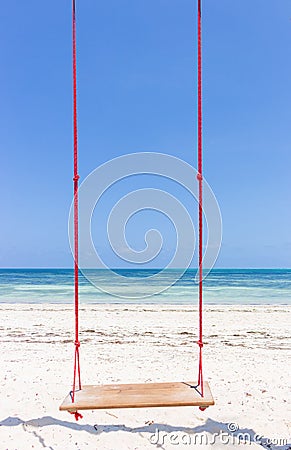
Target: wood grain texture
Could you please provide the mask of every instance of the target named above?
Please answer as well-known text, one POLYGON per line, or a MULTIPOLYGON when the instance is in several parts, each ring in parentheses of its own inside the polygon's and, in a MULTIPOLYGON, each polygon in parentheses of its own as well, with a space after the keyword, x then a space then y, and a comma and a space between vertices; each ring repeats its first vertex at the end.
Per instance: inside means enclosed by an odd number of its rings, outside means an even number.
POLYGON ((157 407, 184 406, 196 406, 207 407, 215 404, 209 386, 207 382, 204 383, 204 397, 201 397, 200 391, 197 387, 197 383, 193 382, 167 382, 165 383, 120 384, 104 385, 93 385, 83 386, 81 390, 75 392, 75 401, 73 404, 69 394, 58 408, 62 411, 90 410, 97 409, 128 408, 157 407))

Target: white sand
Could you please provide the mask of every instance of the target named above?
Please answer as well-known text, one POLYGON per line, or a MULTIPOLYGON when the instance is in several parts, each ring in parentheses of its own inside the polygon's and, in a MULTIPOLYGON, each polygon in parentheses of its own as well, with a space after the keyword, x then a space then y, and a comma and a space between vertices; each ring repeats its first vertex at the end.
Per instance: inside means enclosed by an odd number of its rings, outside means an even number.
MULTIPOLYGON (((205 324, 204 372, 211 385, 216 404, 203 412, 191 407, 95 411, 83 412, 84 418, 78 422, 68 413, 58 411, 59 405, 71 387, 73 366, 73 307, 66 305, 1 305, 1 356, 0 366, 1 387, 0 430, 0 449, 18 450, 39 449, 63 450, 80 449, 118 450, 122 449, 229 448, 245 448, 237 434, 246 432, 247 448, 263 448, 256 440, 256 434, 264 437, 265 448, 281 450, 291 447, 290 386, 290 309, 284 306, 272 307, 205 307, 205 324), (240 429, 232 434, 227 428, 229 423, 238 425, 240 429), (160 432, 158 444, 156 429, 160 432), (267 447, 267 438, 273 442, 267 447)), ((161 306, 87 305, 81 307, 81 358, 82 380, 84 384, 119 382, 175 381, 195 379, 197 374, 197 310, 193 313, 188 306, 161 306)))

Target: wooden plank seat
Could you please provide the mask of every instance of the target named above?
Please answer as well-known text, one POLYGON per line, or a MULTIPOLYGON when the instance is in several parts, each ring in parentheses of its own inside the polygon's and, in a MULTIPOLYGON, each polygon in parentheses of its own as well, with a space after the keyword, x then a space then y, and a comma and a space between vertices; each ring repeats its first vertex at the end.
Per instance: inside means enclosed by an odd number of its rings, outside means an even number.
POLYGON ((202 398, 200 390, 195 382, 167 382, 163 383, 118 384, 104 385, 91 385, 83 386, 81 390, 75 392, 74 404, 70 393, 59 407, 60 411, 67 411, 74 412, 78 410, 108 409, 117 408, 167 407, 188 406, 198 406, 204 408, 215 404, 208 383, 204 381, 204 395, 202 398))

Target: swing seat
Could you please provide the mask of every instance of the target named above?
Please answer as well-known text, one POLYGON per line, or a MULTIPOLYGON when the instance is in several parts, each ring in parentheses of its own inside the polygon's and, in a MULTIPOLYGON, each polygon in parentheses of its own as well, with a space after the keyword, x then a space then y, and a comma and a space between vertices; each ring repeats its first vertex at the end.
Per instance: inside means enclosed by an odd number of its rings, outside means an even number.
POLYGON ((195 382, 167 382, 163 383, 120 384, 104 385, 91 385, 83 386, 82 389, 75 392, 74 404, 70 393, 59 407, 61 411, 74 412, 78 410, 109 409, 118 408, 166 407, 189 406, 197 406, 203 409, 214 404, 214 402, 208 382, 203 383, 204 390, 203 392, 204 396, 202 398, 200 389, 195 382))

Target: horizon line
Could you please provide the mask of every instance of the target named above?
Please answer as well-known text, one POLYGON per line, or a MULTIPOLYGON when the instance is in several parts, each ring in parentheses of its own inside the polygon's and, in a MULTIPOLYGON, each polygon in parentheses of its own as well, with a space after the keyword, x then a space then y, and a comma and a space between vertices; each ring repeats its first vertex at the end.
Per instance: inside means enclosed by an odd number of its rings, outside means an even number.
MULTIPOLYGON (((149 268, 139 267, 135 267, 131 268, 127 267, 117 267, 97 268, 91 267, 93 268, 79 269, 80 271, 84 270, 112 270, 110 271, 119 270, 160 270, 158 271, 167 270, 185 270, 183 271, 192 270, 197 270, 199 267, 178 268, 180 267, 175 268, 171 268, 153 267, 149 268)), ((291 270, 291 267, 231 267, 214 267, 209 271, 216 270, 291 270)), ((74 270, 74 268, 70 266, 70 267, 37 267, 30 266, 28 267, 0 267, 0 270, 74 270)), ((206 267, 205 270, 209 270, 206 267)))

